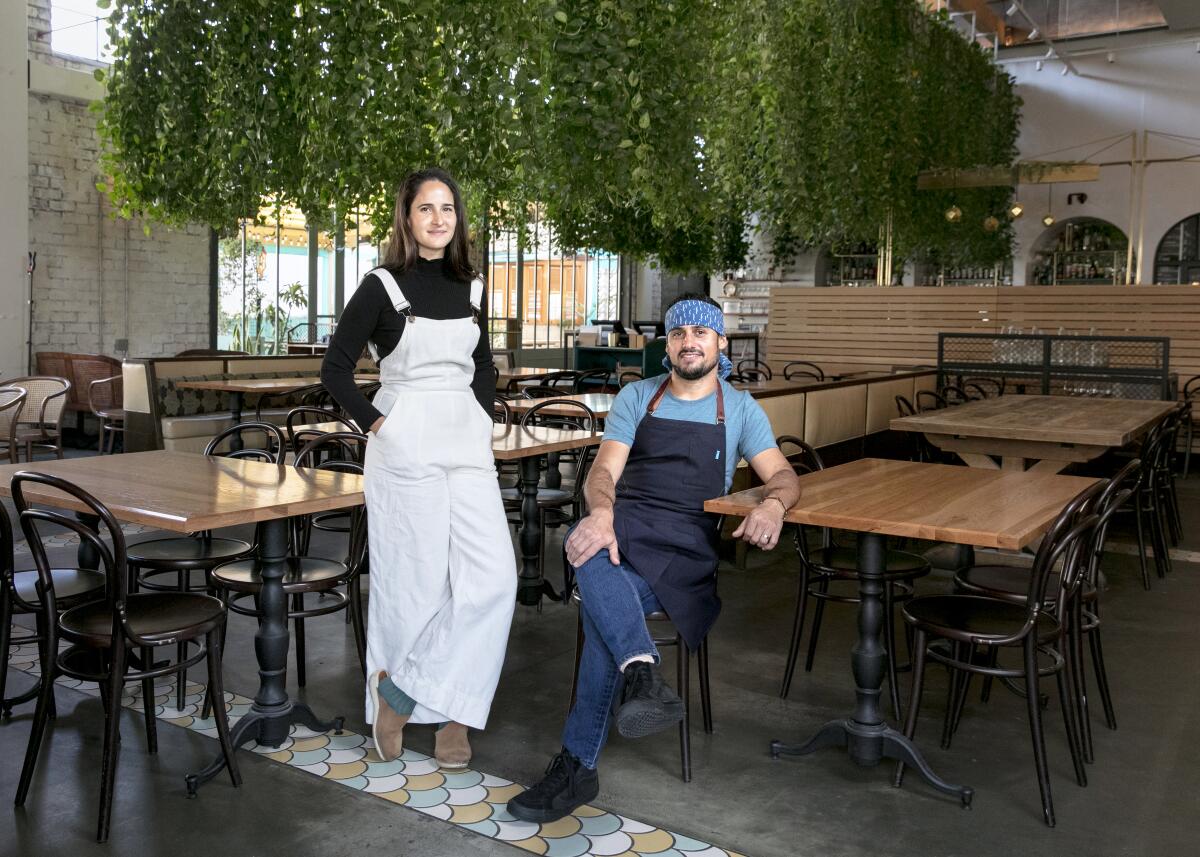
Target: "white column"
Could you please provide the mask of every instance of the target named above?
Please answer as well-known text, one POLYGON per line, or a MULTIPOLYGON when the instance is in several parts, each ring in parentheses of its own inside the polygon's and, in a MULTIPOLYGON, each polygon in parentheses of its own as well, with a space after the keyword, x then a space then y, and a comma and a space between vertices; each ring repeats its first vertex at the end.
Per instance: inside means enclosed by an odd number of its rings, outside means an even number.
POLYGON ((11 378, 25 373, 28 308, 26 264, 28 245, 28 168, 27 23, 27 0, 0 0, 0 118, 0 153, 0 199, 4 203, 0 208, 0 378, 11 378))

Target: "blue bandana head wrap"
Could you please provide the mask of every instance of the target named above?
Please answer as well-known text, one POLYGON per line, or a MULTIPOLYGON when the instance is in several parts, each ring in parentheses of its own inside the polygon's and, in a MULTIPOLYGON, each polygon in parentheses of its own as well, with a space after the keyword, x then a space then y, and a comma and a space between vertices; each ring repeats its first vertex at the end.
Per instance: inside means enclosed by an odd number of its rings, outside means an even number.
MULTIPOLYGON (((673 329, 685 326, 702 326, 710 328, 720 335, 724 335, 724 317, 721 308, 705 301, 697 300, 684 300, 675 304, 667 311, 664 325, 668 335, 673 329)), ((719 377, 724 379, 733 371, 733 364, 725 354, 721 351, 717 370, 719 377)), ((668 357, 664 357, 662 362, 664 367, 669 371, 672 367, 668 357)))

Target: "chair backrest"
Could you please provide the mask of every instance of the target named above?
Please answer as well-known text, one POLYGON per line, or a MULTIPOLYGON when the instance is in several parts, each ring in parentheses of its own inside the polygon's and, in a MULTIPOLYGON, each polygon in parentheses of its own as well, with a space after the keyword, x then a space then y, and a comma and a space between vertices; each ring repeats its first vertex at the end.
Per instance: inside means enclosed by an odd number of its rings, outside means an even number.
POLYGON ((990 398, 991 394, 989 390, 977 383, 973 382, 963 382, 962 389, 973 399, 980 400, 990 398))
POLYGON ((240 459, 259 460, 267 463, 282 464, 287 451, 286 441, 283 432, 279 427, 269 423, 252 421, 238 424, 224 430, 211 439, 204 449, 203 455, 240 459), (243 433, 261 432, 265 437, 265 447, 253 447, 245 445, 239 450, 218 451, 227 440, 237 437, 245 444, 243 433))
POLYGON ((65 378, 54 376, 27 376, 4 381, 4 386, 17 386, 27 390, 27 395, 21 421, 25 424, 59 428, 67 401, 67 396, 72 384, 65 378))
POLYGON ((1099 481, 1086 488, 1065 504, 1048 529, 1035 556, 1030 575, 1025 606, 1027 612, 1025 625, 1021 633, 1013 636, 1009 641, 1019 640, 1034 628, 1038 617, 1045 608, 1045 597, 1050 576, 1061 559, 1060 602, 1074 593, 1072 588, 1085 561, 1091 535, 1099 519, 1094 513, 1096 503, 1107 485, 1107 481, 1099 481))
POLYGON ((766 362, 753 358, 746 358, 738 362, 736 366, 736 371, 744 375, 749 371, 757 372, 764 379, 769 381, 772 377, 772 371, 770 367, 766 362))
POLYGON ((1186 399, 1195 393, 1200 392, 1200 375, 1195 375, 1190 377, 1186 380, 1182 389, 1182 397, 1186 399))
POLYGON ((297 451, 301 446, 314 436, 325 433, 317 430, 310 429, 297 432, 297 426, 320 423, 332 422, 340 424, 340 430, 357 433, 357 427, 337 412, 319 407, 302 406, 291 409, 288 413, 285 420, 288 444, 288 448, 293 451, 297 451), (302 435, 304 439, 299 439, 298 435, 302 435))
POLYGON ((948 403, 944 397, 938 393, 930 390, 919 390, 915 396, 917 412, 923 412, 948 407, 948 403))
POLYGON ((502 349, 498 350, 493 350, 493 360, 496 367, 503 369, 511 369, 516 366, 515 357, 515 353, 513 350, 502 349))
POLYGON ((504 425, 510 425, 513 421, 513 413, 508 403, 507 399, 499 395, 495 395, 493 399, 492 419, 494 423, 504 425))
POLYGON ((589 392, 607 392, 612 382, 613 369, 597 368, 581 372, 576 378, 573 385, 574 392, 578 394, 589 392))
POLYGON ((344 472, 362 472, 368 440, 367 435, 354 431, 339 431, 319 434, 306 442, 296 453, 293 466, 299 468, 311 468, 344 472))
POLYGON ((909 399, 902 395, 895 395, 894 400, 898 411, 901 417, 913 416, 917 414, 917 410, 909 399))
MULTIPOLYGON (((785 456, 797 475, 803 475, 823 470, 825 466, 821 457, 816 448, 794 435, 782 435, 776 438, 777 446, 785 456), (787 447, 796 447, 795 451, 787 452, 787 447)), ((808 563, 808 547, 806 534, 810 527, 802 524, 795 527, 795 549, 802 562, 808 563)), ((821 534, 822 547, 832 546, 832 529, 825 527, 817 528, 821 534)))
POLYGON ((621 389, 629 383, 643 379, 643 373, 639 370, 622 370, 618 377, 618 385, 621 389))
POLYGON ((756 382, 770 380, 771 376, 769 370, 764 370, 753 367, 747 366, 739 369, 738 373, 731 373, 730 378, 737 376, 739 380, 746 382, 756 382))
POLYGON ((1004 394, 1006 383, 1004 376, 997 378, 981 376, 979 377, 970 377, 962 379, 962 385, 964 389, 970 389, 973 387, 982 391, 985 397, 1000 396, 1004 394))
POLYGON ((559 397, 570 392, 569 390, 539 385, 532 385, 521 388, 521 394, 522 398, 534 399, 559 397))
POLYGON ((526 426, 535 423, 560 428, 594 431, 597 423, 594 411, 582 402, 576 400, 547 398, 539 401, 521 415, 520 426, 526 426), (561 408, 580 412, 576 414, 544 414, 540 412, 550 407, 561 408))
POLYGON ((980 395, 979 394, 973 395, 967 391, 964 387, 952 384, 947 384, 940 388, 939 393, 946 401, 948 405, 955 405, 982 398, 986 398, 986 394, 980 395))
POLYGON ((817 380, 825 380, 825 374, 819 365, 808 361, 790 361, 783 368, 783 372, 785 380, 790 380, 794 377, 801 376, 807 376, 815 378, 817 380))
POLYGON ((21 470, 13 476, 11 486, 12 498, 38 573, 44 629, 47 636, 45 652, 57 653, 57 618, 58 609, 51 566, 43 541, 48 531, 67 530, 92 549, 99 560, 98 567, 105 575, 104 600, 112 615, 114 633, 119 629, 132 644, 146 646, 159 644, 140 637, 128 623, 124 606, 128 593, 128 576, 124 535, 116 519, 106 507, 84 489, 66 480, 46 474, 21 470), (25 498, 25 487, 30 484, 45 485, 74 498, 99 521, 95 530, 72 514, 31 507, 25 498))
POLYGON ((123 375, 116 375, 91 381, 88 385, 87 392, 89 409, 95 414, 101 411, 107 411, 121 408, 123 401, 123 375))
POLYGON ((27 392, 24 388, 17 386, 0 387, 0 439, 5 439, 12 443, 18 423, 27 398, 27 392))
POLYGON ((561 395, 565 391, 574 389, 575 383, 581 372, 573 370, 564 370, 555 372, 549 373, 542 378, 539 386, 549 388, 555 388, 557 394, 561 395))

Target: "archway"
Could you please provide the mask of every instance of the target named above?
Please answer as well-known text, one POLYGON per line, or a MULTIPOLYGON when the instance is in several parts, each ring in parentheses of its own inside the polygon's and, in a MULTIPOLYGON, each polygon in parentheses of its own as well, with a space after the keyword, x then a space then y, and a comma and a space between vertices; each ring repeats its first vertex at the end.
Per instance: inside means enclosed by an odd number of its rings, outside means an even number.
POLYGON ((1153 282, 1157 284, 1191 284, 1200 285, 1200 212, 1181 220, 1165 233, 1158 245, 1155 256, 1153 282))
POLYGON ((1046 228, 1035 243, 1027 281, 1032 285, 1084 285, 1119 284, 1125 281, 1128 247, 1128 238, 1120 228, 1102 218, 1078 217, 1059 221, 1046 228))

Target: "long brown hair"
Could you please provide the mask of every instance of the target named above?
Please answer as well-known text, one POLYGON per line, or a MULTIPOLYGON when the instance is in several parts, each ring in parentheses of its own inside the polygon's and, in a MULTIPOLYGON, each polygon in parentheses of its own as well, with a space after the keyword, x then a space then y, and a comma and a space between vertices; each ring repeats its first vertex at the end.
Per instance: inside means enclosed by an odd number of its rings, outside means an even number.
POLYGON ((456 216, 456 226, 451 240, 446 248, 445 261, 452 276, 468 282, 479 276, 470 262, 467 234, 467 215, 458 184, 445 170, 434 167, 411 172, 403 181, 397 193, 393 225, 383 263, 387 267, 403 273, 415 266, 418 256, 418 246, 408 221, 408 215, 415 197, 426 182, 435 181, 445 184, 452 193, 456 216))

